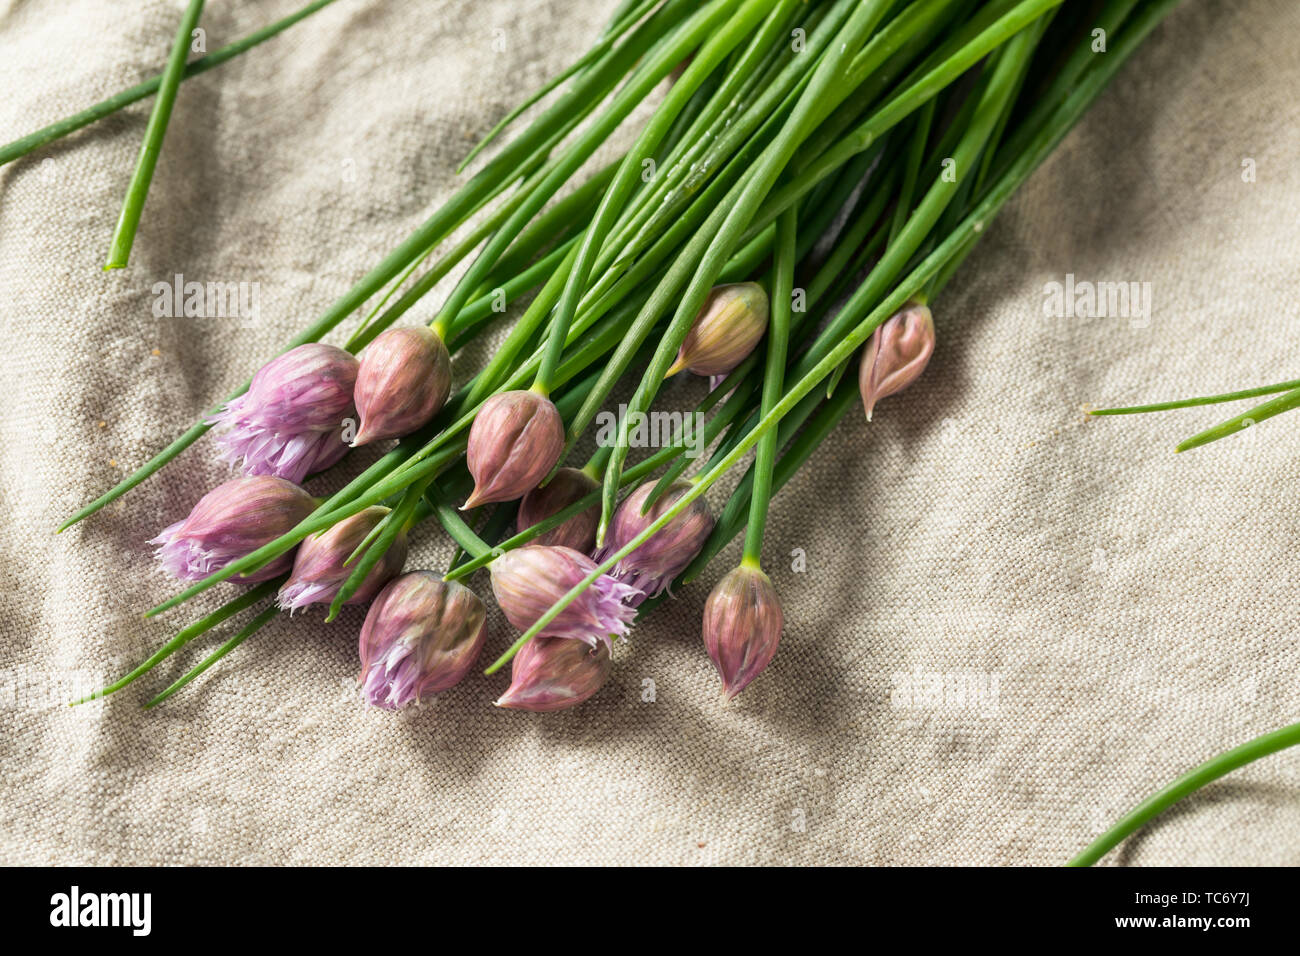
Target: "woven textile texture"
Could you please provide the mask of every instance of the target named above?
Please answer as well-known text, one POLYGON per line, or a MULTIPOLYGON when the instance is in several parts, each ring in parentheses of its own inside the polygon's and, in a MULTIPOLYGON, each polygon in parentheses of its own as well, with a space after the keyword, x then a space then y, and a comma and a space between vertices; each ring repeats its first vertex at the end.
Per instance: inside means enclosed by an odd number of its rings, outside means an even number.
MULTIPOLYGON (((854 413, 773 503, 765 562, 785 605, 786 634, 772 667, 726 707, 698 634, 707 590, 739 557, 735 545, 619 647, 612 682, 584 707, 546 716, 493 709, 506 680, 478 673, 424 707, 396 715, 362 710, 356 690, 358 610, 326 626, 319 609, 277 621, 159 710, 139 706, 232 632, 209 635, 108 701, 69 709, 70 697, 122 674, 233 589, 148 621, 141 612, 175 592, 145 542, 227 474, 207 440, 116 505, 58 537, 58 521, 151 457, 330 304, 455 190, 459 158, 507 110, 584 50, 612 9, 611 0, 431 0, 419 3, 342 0, 265 45, 182 85, 128 270, 100 271, 149 113, 146 101, 0 169, 0 307, 7 353, 0 399, 0 579, 0 863, 179 863, 1060 864, 1141 798, 1208 756, 1296 719, 1300 668, 1295 575, 1300 553, 1296 420, 1285 417, 1183 456, 1172 445, 1241 406, 1087 421, 1083 408, 1213 393, 1295 377, 1300 333, 1292 315, 1300 284, 1300 6, 1287 0, 1189 0, 1174 12, 994 224, 934 307, 940 343, 925 376, 906 393, 882 401, 870 426, 854 413), (160 317, 156 284, 182 281, 247 283, 257 296, 244 318, 160 317), (1140 282, 1150 308, 1104 319, 1049 315, 1051 282, 1140 282)), ((12 0, 0 5, 0 140, 7 141, 157 73, 184 3, 12 0)), ((1300 753, 1283 753, 1206 788, 1105 858, 1123 864, 1300 864, 1300 753)), ((209 4, 203 22, 210 50, 294 10, 299 0, 209 4)), ((452 547, 433 525, 417 531, 408 567, 445 568, 452 547)), ((495 610, 484 663, 516 636, 495 610)), ((703 384, 673 381, 666 398, 697 400, 703 384)), ((447 282, 409 315, 429 320, 447 282)), ((481 348, 455 363, 462 382, 481 348)))

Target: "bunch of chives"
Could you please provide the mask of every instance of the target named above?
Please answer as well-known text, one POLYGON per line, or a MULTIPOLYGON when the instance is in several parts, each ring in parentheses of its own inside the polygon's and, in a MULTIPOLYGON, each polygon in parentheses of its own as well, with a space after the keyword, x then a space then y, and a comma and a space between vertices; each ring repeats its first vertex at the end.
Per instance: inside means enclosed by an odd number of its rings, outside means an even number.
MULTIPOLYGON (((1105 58, 1083 56, 1089 34, 1050 30, 1059 0, 939 0, 797 3, 792 0, 667 0, 624 5, 591 49, 558 79, 569 84, 436 212, 287 347, 318 340, 372 298, 381 297, 346 344, 358 351, 413 307, 459 263, 470 265, 430 323, 457 346, 481 330, 492 290, 533 297, 498 351, 428 426, 408 437, 324 502, 293 531, 227 566, 153 609, 158 614, 230 578, 252 572, 314 534, 376 503, 394 504, 403 515, 433 518, 475 551, 448 574, 463 579, 501 552, 522 546, 547 529, 548 521, 482 550, 430 490, 465 483, 465 435, 488 398, 520 386, 557 394, 566 409, 567 448, 574 448, 614 389, 640 368, 629 411, 648 411, 704 297, 718 281, 759 276, 774 255, 785 264, 770 273, 776 287, 799 283, 815 312, 782 315, 780 341, 742 363, 704 403, 717 449, 689 493, 640 537, 646 540, 758 446, 761 454, 727 502, 712 536, 682 578, 690 581, 747 522, 758 543, 771 496, 815 450, 850 406, 853 389, 837 384, 845 364, 882 320, 914 296, 933 298, 1010 194, 1059 140, 1172 4, 1106 3, 1099 14, 1115 36, 1105 58), (690 62, 622 157, 583 181, 573 177, 680 62, 690 62), (409 284, 444 239, 502 196, 493 213, 409 284), (821 270, 810 273, 808 252, 838 214, 849 214, 821 270), (1052 82, 1027 92, 1025 77, 1064 47, 1068 57, 1052 82), (936 175, 939 160, 956 163, 956 181, 936 175), (642 177, 647 159, 656 162, 656 176, 642 177)), ((612 447, 598 454, 602 532, 608 526, 620 490, 662 469, 652 501, 687 467, 680 443, 629 468, 627 424, 612 447)), ((146 465, 64 523, 81 521, 166 465, 210 427, 201 421, 146 465)), ((369 539, 330 612, 336 612, 382 555, 388 534, 369 539)), ((565 608, 561 600, 489 669, 494 671, 565 608)), ((180 633, 188 640, 227 619, 222 610, 180 633)), ((496 139, 524 112, 521 107, 488 135, 496 139)), ((610 568, 634 543, 600 564, 610 568)))

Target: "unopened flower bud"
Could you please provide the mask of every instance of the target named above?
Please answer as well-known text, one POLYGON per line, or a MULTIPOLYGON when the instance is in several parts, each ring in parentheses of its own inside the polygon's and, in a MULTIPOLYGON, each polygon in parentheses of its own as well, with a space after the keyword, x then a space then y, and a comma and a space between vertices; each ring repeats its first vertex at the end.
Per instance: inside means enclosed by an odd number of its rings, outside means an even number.
MULTIPOLYGON (((567 547, 531 545, 506 552, 489 565, 492 587, 498 603, 512 625, 522 631, 528 629, 571 589, 586 578, 597 567, 590 557, 567 547)), ((634 589, 603 573, 554 619, 545 629, 546 635, 577 640, 594 647, 599 641, 609 645, 613 636, 626 636, 636 611, 624 600, 634 594, 634 589)))
POLYGON ((512 681, 508 689, 496 702, 497 707, 538 712, 551 712, 576 706, 593 696, 607 681, 611 670, 610 652, 604 645, 592 648, 578 642, 548 637, 537 637, 525 645, 514 657, 512 663, 512 681))
POLYGON ((765 333, 769 319, 769 304, 767 294, 761 285, 753 282, 717 286, 711 290, 680 347, 676 360, 666 375, 671 376, 684 369, 704 376, 724 376, 749 356, 765 333))
POLYGON ((381 439, 402 437, 427 424, 443 406, 450 392, 451 374, 449 353, 441 337, 425 326, 412 328, 392 328, 380 334, 362 353, 354 392, 355 402, 360 418, 360 428, 352 443, 354 447, 381 439))
MULTIPOLYGON (((156 556, 166 571, 183 580, 197 581, 286 534, 313 512, 317 503, 306 491, 286 480, 270 476, 249 476, 231 479, 207 493, 194 507, 188 517, 167 527, 149 543, 158 545, 156 556)), ((288 571, 293 564, 294 554, 290 550, 264 567, 240 579, 246 582, 266 581, 288 571)))
POLYGON ((358 366, 357 359, 342 349, 318 343, 302 344, 269 362, 256 372, 247 392, 227 403, 209 422, 217 427, 217 438, 224 458, 249 475, 272 475, 296 482, 335 463, 348 451, 342 439, 344 420, 354 415, 353 392, 358 366))
POLYGON ((730 701, 767 667, 776 653, 783 626, 783 612, 770 578, 759 569, 742 565, 731 571, 719 581, 706 601, 703 618, 703 637, 707 652, 722 680, 724 696, 730 701))
POLYGON ((549 399, 531 391, 519 390, 500 393, 486 400, 475 417, 469 434, 466 457, 467 467, 475 481, 475 488, 461 509, 471 508, 487 503, 513 500, 531 490, 548 474, 559 458, 564 446, 564 426, 559 412, 549 399))
POLYGON ((859 385, 867 420, 871 421, 874 406, 878 401, 907 387, 921 374, 930 359, 935 343, 935 331, 931 312, 927 306, 913 302, 888 319, 873 332, 866 344, 860 360, 859 385))
MULTIPOLYGON (((611 573, 616 578, 636 590, 631 602, 636 607, 646 599, 661 594, 699 553, 714 527, 714 519, 702 495, 690 503, 683 511, 617 564, 611 573)), ((643 515, 642 510, 654 486, 653 482, 643 484, 624 499, 612 519, 606 543, 596 557, 600 561, 627 545, 675 504, 692 486, 688 480, 677 480, 643 515)))
POLYGON ((434 571, 413 571, 395 578, 380 593, 368 611, 359 639, 362 697, 372 706, 394 710, 455 685, 469 672, 482 649, 486 635, 486 608, 474 592, 456 582, 445 582, 434 571))
MULTIPOLYGON (((372 506, 337 523, 324 531, 308 536, 299 546, 290 578, 281 588, 277 600, 282 609, 292 611, 316 603, 331 603, 356 566, 344 564, 391 509, 380 506, 372 506)), ((345 604, 355 605, 368 603, 388 581, 401 571, 407 555, 408 545, 405 531, 400 531, 384 554, 369 572, 359 588, 345 604)))
MULTIPOLYGON (((552 516, 591 494, 599 488, 598 483, 584 471, 567 467, 559 469, 546 484, 532 489, 522 498, 518 511, 516 525, 521 532, 552 516)), ((542 545, 560 545, 588 554, 594 545, 600 514, 600 505, 593 503, 590 507, 534 539, 534 543, 542 545)))

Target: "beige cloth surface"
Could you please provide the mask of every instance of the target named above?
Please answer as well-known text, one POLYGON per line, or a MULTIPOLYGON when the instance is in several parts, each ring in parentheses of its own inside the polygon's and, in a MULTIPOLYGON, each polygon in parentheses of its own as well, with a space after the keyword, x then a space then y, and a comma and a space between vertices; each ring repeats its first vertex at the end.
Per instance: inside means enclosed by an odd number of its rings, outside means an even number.
MULTIPOLYGON (((611 8, 608 0, 388 3, 342 0, 269 44, 183 86, 128 271, 100 272, 149 110, 143 103, 0 171, 0 311, 7 351, 0 414, 4 610, 0 612, 0 863, 1060 864, 1144 795, 1208 756, 1298 718, 1296 417, 1182 456, 1172 444, 1243 406, 1087 422, 1080 408, 1218 392, 1300 375, 1295 307, 1300 261, 1300 7, 1286 0, 1184 3, 1011 205, 935 307, 941 342, 923 381, 881 404, 870 427, 855 413, 774 504, 766 560, 785 605, 787 628, 776 662, 736 703, 724 707, 697 632, 704 598, 736 550, 634 632, 605 691, 579 710, 546 716, 493 709, 505 679, 477 674, 427 706, 397 716, 363 710, 355 694, 357 611, 326 627, 317 611, 278 621, 157 712, 139 706, 219 642, 212 634, 109 701, 68 709, 72 694, 122 674, 228 591, 149 622, 140 613, 174 591, 145 542, 226 474, 205 441, 121 503, 57 538, 57 521, 146 460, 353 283, 455 188, 454 166, 475 136, 586 46, 611 8), (179 272, 188 280, 259 283, 261 321, 154 317, 152 285, 179 272), (1150 282, 1151 319, 1045 317, 1046 282, 1150 282)), ((16 0, 0 7, 0 138, 6 141, 157 72, 183 3, 16 0)), ((1300 863, 1300 753, 1286 753, 1233 774, 1150 826, 1106 861, 1133 864, 1300 863)), ((210 50, 296 8, 298 0, 209 6, 203 21, 210 50)), ((409 567, 443 568, 451 548, 433 527, 418 534, 409 567)), ((488 654, 515 636, 495 613, 488 654)))

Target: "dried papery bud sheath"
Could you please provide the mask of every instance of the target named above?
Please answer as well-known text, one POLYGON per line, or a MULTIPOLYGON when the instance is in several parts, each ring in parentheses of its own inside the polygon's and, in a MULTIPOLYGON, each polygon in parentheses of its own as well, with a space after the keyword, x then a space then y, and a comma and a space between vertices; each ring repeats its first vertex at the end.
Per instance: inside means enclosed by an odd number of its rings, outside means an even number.
MULTIPOLYGON (((298 549, 290 577, 280 589, 277 601, 281 609, 292 611, 316 603, 330 604, 355 567, 344 564, 391 509, 379 506, 372 506, 304 539, 298 549)), ((405 532, 401 531, 376 565, 370 570, 362 584, 345 605, 359 605, 369 603, 388 581, 400 572, 407 556, 408 544, 405 532)))
POLYGON ((593 696, 608 680, 611 670, 610 650, 603 645, 593 648, 578 642, 540 635, 526 644, 513 658, 511 685, 495 703, 498 707, 536 712, 552 712, 576 706, 593 696))
MULTIPOLYGON (((561 468, 546 483, 531 490, 522 498, 517 515, 517 528, 521 532, 552 516, 599 489, 599 484, 588 474, 578 469, 561 468)), ((600 514, 600 504, 594 504, 590 507, 534 539, 534 543, 549 546, 560 545, 588 554, 594 546, 600 514)))
POLYGON ((223 457, 249 475, 272 475, 296 482, 335 463, 348 451, 342 437, 345 420, 354 416, 353 391, 359 366, 355 358, 342 349, 318 343, 302 344, 269 362, 256 372, 247 392, 226 404, 209 422, 216 426, 217 438, 223 457))
POLYGON ((352 445, 356 447, 377 440, 402 437, 427 424, 443 406, 449 394, 451 383, 450 355, 441 337, 426 326, 412 328, 393 328, 382 333, 362 352, 354 392, 355 403, 360 419, 360 426, 352 445))
POLYGON ((457 684, 468 672, 478 657, 486 638, 486 607, 474 592, 456 582, 444 582, 438 574, 428 571, 413 571, 395 578, 379 594, 368 611, 359 640, 363 700, 373 706, 393 711, 457 684))
POLYGON ((783 611, 771 580, 759 568, 741 565, 722 578, 710 594, 705 604, 702 633, 707 652, 722 680, 724 696, 730 701, 767 667, 776 653, 783 627, 783 611))
POLYGON ((933 352, 935 341, 935 331, 931 312, 926 305, 912 302, 888 319, 872 333, 865 346, 860 360, 859 385, 867 421, 871 420, 875 404, 883 398, 898 392, 910 385, 923 372, 933 352))
MULTIPOLYGON (((312 513, 317 503, 307 492, 291 482, 271 476, 249 476, 229 480, 207 493, 194 507, 186 518, 169 526, 149 543, 157 545, 156 556, 166 570, 182 580, 197 581, 284 535, 312 513)), ((289 571, 295 558, 291 550, 255 572, 238 579, 244 582, 260 582, 289 571)))
MULTIPOLYGON (((505 552, 489 565, 493 591, 498 603, 512 625, 522 631, 529 628, 571 589, 587 577, 597 566, 587 555, 566 547, 532 545, 505 552)), ((546 635, 580 641, 593 647, 602 642, 608 647, 613 637, 625 636, 635 615, 634 608, 627 601, 636 591, 604 573, 546 627, 546 635)))
POLYGON ((469 434, 466 457, 467 467, 475 481, 475 488, 462 508, 471 508, 487 503, 514 500, 532 489, 548 474, 559 458, 564 446, 564 426, 559 412, 549 399, 531 391, 505 391, 489 398, 477 412, 469 434))
MULTIPOLYGON (((634 606, 663 592, 698 554, 714 527, 714 519, 704 499, 700 496, 648 540, 620 561, 611 572, 615 578, 635 589, 636 593, 631 600, 634 606)), ((678 480, 643 514, 643 508, 653 488, 653 483, 643 484, 626 497, 615 512, 605 546, 596 556, 600 561, 627 545, 675 504, 692 487, 688 480, 678 480)))
POLYGON ((716 286, 710 293, 680 347, 676 360, 667 373, 668 377, 685 369, 702 376, 723 376, 747 358, 765 334, 769 319, 769 302, 765 290, 756 282, 716 286))

